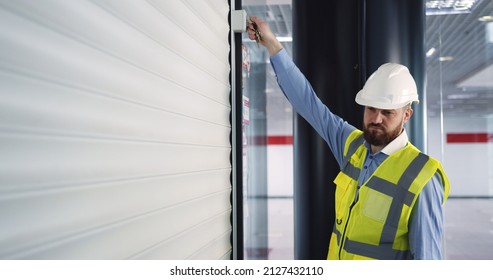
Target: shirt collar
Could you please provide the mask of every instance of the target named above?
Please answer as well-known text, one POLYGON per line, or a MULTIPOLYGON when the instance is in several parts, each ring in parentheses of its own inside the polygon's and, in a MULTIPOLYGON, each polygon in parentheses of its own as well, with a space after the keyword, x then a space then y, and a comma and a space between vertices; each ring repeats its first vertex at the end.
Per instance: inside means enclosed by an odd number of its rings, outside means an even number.
MULTIPOLYGON (((383 148, 380 152, 385 154, 389 156, 406 146, 408 142, 408 136, 405 129, 403 129, 403 132, 397 137, 383 148)), ((367 149, 368 147, 371 152, 371 150, 368 143, 365 144, 367 144, 367 149)))
POLYGON ((408 136, 405 129, 404 129, 402 133, 396 138, 391 142, 384 147, 381 151, 382 152, 390 156, 391 155, 406 146, 408 141, 408 136))

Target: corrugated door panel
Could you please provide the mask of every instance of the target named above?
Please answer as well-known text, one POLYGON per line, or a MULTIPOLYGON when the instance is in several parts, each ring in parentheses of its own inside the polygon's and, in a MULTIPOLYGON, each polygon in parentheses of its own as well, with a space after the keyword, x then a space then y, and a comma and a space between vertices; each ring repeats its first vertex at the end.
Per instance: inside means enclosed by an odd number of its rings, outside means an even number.
MULTIPOLYGON (((130 256, 135 253, 148 248, 168 238, 174 237, 178 233, 193 227, 205 220, 213 218, 219 215, 223 215, 228 204, 229 192, 224 191, 167 208, 159 209, 136 216, 131 216, 97 227, 90 228, 83 231, 73 232, 68 235, 58 237, 35 247, 23 248, 24 253, 13 256, 20 258, 26 257, 40 259, 47 257, 57 259, 72 259, 75 255, 79 259, 118 259, 122 256, 130 256)), ((202 248, 192 248, 194 237, 188 240, 180 239, 174 241, 191 250, 197 251, 202 248)), ((180 255, 180 252, 172 252, 173 260, 175 255, 180 255)), ((207 241, 214 244, 215 239, 207 241)))
POLYGON ((41 2, 26 0, 12 1, 0 0, 0 146, 0 258, 9 259, 228 259, 231 250, 230 237, 230 133, 228 15, 228 1, 212 0, 198 4, 193 1, 137 1, 131 0, 81 1, 45 0, 41 2))
MULTIPOLYGON (((228 251, 228 249, 224 250, 223 248, 228 248, 230 243, 228 239, 230 235, 230 231, 222 231, 220 225, 228 222, 230 218, 230 212, 226 212, 200 224, 199 223, 196 227, 180 233, 166 241, 156 245, 131 258, 137 259, 154 259, 159 256, 165 256, 168 258, 178 257, 178 259, 186 259, 194 257, 200 259, 202 258, 193 255, 205 251, 209 254, 214 254, 214 259, 220 259, 224 258, 223 254, 228 251), (175 241, 183 238, 190 240, 192 246, 183 247, 180 243, 175 241), (198 252, 192 252, 191 248, 203 248, 198 252), (219 252, 212 253, 212 250, 218 250, 219 252), (213 240, 217 238, 217 242, 209 242, 213 240)), ((229 260, 229 255, 227 257, 229 260)))

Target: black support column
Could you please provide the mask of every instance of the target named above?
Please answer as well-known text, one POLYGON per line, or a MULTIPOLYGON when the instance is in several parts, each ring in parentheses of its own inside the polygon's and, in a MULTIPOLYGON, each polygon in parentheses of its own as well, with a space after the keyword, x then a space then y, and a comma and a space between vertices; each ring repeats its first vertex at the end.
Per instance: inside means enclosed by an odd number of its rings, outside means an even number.
MULTIPOLYGON (((362 118, 362 110, 354 101, 354 97, 361 86, 360 73, 359 41, 360 35, 360 5, 358 0, 332 1, 319 1, 293 0, 293 54, 295 62, 308 79, 319 97, 332 111, 359 128, 362 118)), ((295 259, 326 259, 330 235, 332 231, 334 219, 334 193, 335 187, 333 181, 339 170, 339 166, 329 150, 327 145, 301 116, 295 116, 294 125, 294 168, 295 253, 295 259)))
POLYGON ((364 47, 366 62, 366 73, 369 75, 379 67, 382 63, 389 62, 399 63, 408 67, 411 73, 416 80, 420 102, 419 106, 414 106, 414 113, 409 123, 407 132, 412 143, 422 150, 426 150, 425 139, 425 130, 424 126, 426 93, 424 83, 426 73, 425 66, 425 44, 424 40, 425 26, 425 0, 372 0, 366 1, 366 18, 365 26, 366 46, 364 47))
MULTIPOLYGON (((355 103, 354 98, 368 76, 384 62, 397 62, 408 66, 416 80, 421 102, 425 102, 424 85, 425 68, 424 53, 424 25, 425 19, 424 0, 373 0, 319 1, 293 0, 293 54, 295 62, 308 79, 319 97, 333 112, 358 128, 361 128, 363 108, 355 103)), ((296 115, 294 122, 294 140, 295 252, 295 259, 325 259, 334 221, 334 193, 335 187, 332 182, 340 169, 326 144, 303 118, 296 115)), ((408 128, 408 132, 412 142, 419 148, 424 149, 424 109, 422 104, 414 108, 415 113, 408 128)))

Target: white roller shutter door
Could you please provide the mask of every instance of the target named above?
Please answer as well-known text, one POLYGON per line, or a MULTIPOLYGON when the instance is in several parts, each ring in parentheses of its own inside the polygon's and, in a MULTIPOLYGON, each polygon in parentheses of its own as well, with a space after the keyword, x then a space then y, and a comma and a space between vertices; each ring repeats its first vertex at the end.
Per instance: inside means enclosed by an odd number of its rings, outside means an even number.
POLYGON ((145 0, 79 0, 75 1, 57 0, 0 0, 0 259, 229 259, 231 254, 230 193, 230 131, 228 13, 228 2, 223 0, 193 1, 145 0))

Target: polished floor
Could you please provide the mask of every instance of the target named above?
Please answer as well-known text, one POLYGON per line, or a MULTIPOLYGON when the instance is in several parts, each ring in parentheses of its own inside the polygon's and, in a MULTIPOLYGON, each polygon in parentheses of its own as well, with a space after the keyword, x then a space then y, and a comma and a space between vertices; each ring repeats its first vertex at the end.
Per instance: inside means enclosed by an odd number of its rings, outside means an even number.
MULTIPOLYGON (((450 260, 493 260, 493 199, 474 198, 450 198, 445 205, 445 259, 450 260)), ((293 216, 292 199, 269 199, 268 206, 269 218, 268 216, 269 223, 268 244, 269 242, 268 258, 275 260, 294 259, 293 244, 293 216)))
POLYGON ((493 199, 470 199, 450 198, 445 205, 445 251, 446 259, 461 260, 493 260, 493 199))

